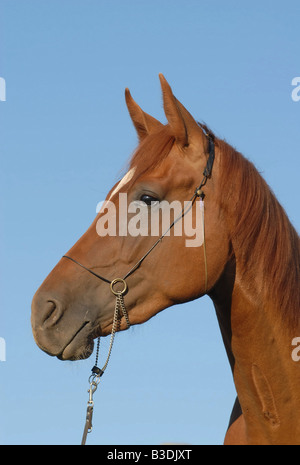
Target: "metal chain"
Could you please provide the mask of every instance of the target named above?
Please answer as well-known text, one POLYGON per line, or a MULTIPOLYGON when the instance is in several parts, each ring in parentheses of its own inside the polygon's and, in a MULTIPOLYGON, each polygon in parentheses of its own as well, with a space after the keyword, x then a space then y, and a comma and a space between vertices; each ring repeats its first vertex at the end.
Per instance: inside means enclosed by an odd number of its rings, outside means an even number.
POLYGON ((98 366, 98 362, 100 345, 100 337, 98 337, 96 351, 95 365, 92 369, 92 374, 89 378, 90 387, 88 391, 89 395, 89 399, 87 405, 86 420, 82 438, 81 445, 86 445, 87 434, 92 431, 92 420, 94 404, 93 395, 97 389, 101 377, 104 373, 108 365, 110 358, 115 337, 120 321, 121 311, 126 321, 127 328, 131 327, 123 296, 127 289, 127 285, 123 279, 119 278, 111 282, 111 291, 116 297, 115 308, 112 326, 112 328, 108 353, 105 363, 101 370, 98 366), (123 291, 114 291, 113 287, 117 282, 122 282, 124 286, 123 291))
POLYGON ((130 326, 130 324, 123 297, 123 295, 120 291, 116 296, 115 310, 112 327, 110 342, 107 359, 102 369, 102 373, 106 370, 111 354, 114 341, 116 332, 119 324, 120 309, 121 309, 126 321, 128 329, 130 326))
POLYGON ((98 337, 97 342, 96 352, 95 363, 94 367, 97 367, 98 363, 99 352, 100 346, 100 337, 98 337))

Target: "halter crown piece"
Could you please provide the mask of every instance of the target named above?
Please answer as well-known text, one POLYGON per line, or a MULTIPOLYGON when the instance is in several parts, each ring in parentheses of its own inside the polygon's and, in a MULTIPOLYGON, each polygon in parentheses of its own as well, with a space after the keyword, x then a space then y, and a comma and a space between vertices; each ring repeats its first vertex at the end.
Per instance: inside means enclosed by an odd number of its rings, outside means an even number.
POLYGON ((154 249, 158 245, 179 219, 183 217, 192 206, 198 196, 202 204, 203 234, 204 240, 203 244, 205 273, 205 294, 207 290, 207 265, 204 228, 204 205, 203 200, 205 195, 201 188, 206 185, 207 179, 211 178, 215 155, 214 135, 209 131, 205 125, 198 123, 208 140, 208 152, 209 156, 203 174, 203 178, 199 186, 195 189, 194 193, 189 202, 190 206, 183 208, 180 214, 171 224, 167 229, 138 261, 127 273, 123 278, 116 278, 111 281, 108 279, 96 273, 68 255, 62 257, 70 260, 90 273, 99 279, 109 284, 111 292, 116 297, 110 342, 107 358, 102 369, 97 366, 100 346, 100 337, 98 337, 97 343, 95 364, 92 369, 92 373, 89 378, 89 383, 90 387, 88 391, 89 397, 87 404, 86 420, 82 438, 81 445, 85 445, 87 436, 92 430, 92 419, 94 403, 93 399, 93 395, 97 388, 101 377, 104 373, 108 365, 111 354, 115 336, 120 322, 121 313, 123 314, 128 329, 130 327, 130 323, 123 296, 128 290, 127 284, 125 280, 139 268, 141 264, 145 259, 154 249), (121 284, 121 290, 118 289, 121 284))

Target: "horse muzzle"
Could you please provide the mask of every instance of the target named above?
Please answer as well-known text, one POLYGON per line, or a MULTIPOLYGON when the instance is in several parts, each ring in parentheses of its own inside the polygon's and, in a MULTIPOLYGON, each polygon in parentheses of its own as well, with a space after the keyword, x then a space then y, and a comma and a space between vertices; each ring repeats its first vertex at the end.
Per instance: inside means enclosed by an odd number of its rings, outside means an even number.
POLYGON ((35 295, 32 302, 32 308, 31 321, 34 338, 38 346, 49 355, 56 356, 63 360, 75 360, 87 358, 90 356, 93 350, 93 331, 89 311, 85 309, 80 309, 76 311, 65 306, 62 301, 38 290, 35 295))

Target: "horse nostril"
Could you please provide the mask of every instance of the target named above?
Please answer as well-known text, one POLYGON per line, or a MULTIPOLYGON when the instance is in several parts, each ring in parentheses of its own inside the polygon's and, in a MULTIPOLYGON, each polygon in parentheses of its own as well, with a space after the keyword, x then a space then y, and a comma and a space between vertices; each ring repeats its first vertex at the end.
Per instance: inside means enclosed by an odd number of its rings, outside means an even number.
POLYGON ((43 327, 48 328, 57 324, 62 317, 63 313, 63 309, 61 304, 57 301, 53 299, 54 300, 49 300, 45 303, 43 327))
MULTIPOLYGON (((65 312, 67 308, 62 300, 55 297, 47 292, 41 292, 39 289, 33 297, 32 306, 31 321, 33 336, 38 346, 43 350, 51 355, 56 355, 60 354, 64 346, 64 338, 65 338, 63 325, 65 312)), ((67 340, 69 335, 67 326, 67 340)))

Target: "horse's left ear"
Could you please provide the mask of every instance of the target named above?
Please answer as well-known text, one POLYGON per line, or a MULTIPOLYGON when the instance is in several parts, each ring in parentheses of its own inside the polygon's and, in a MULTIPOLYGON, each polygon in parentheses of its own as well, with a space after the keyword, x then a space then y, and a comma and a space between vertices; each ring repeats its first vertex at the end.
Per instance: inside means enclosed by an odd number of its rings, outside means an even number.
POLYGON ((160 122, 150 115, 144 112, 134 100, 132 97, 128 88, 125 88, 125 97, 128 110, 133 123, 135 127, 140 141, 141 141, 149 134, 158 130, 163 126, 160 122))
POLYGON ((163 95, 164 110, 169 124, 173 131, 176 139, 177 143, 182 146, 188 146, 193 136, 193 135, 197 134, 199 138, 199 136, 202 132, 199 127, 197 123, 190 113, 186 109, 176 98, 173 94, 172 90, 170 86, 163 75, 159 74, 163 95))

